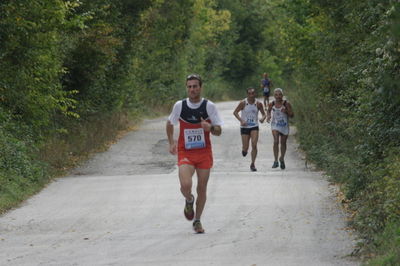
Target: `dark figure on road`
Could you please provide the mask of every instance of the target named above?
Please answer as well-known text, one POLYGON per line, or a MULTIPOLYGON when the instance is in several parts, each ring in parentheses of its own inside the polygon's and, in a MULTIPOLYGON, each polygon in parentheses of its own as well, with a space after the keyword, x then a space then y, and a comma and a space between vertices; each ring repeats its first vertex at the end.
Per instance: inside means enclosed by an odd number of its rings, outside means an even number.
POLYGON ((261 87, 263 91, 264 101, 264 105, 266 109, 269 104, 270 91, 271 91, 273 85, 272 80, 268 77, 268 73, 263 73, 263 78, 261 81, 260 87, 261 87))

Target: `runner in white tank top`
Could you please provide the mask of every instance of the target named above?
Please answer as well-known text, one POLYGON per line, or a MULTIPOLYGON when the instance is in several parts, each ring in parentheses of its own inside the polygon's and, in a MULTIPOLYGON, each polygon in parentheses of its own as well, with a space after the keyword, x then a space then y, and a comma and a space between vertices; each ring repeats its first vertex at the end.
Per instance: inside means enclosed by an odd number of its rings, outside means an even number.
POLYGON ((278 107, 274 104, 273 103, 271 114, 271 129, 274 130, 278 131, 280 134, 287 135, 289 134, 288 113, 284 112, 285 106, 288 102, 284 101, 282 106, 278 107))
POLYGON ((241 128, 249 128, 258 127, 258 113, 259 111, 257 105, 258 105, 258 101, 256 98, 253 103, 250 103, 246 97, 243 101, 244 101, 244 107, 241 111, 241 120, 246 122, 246 124, 245 125, 241 125, 241 128))
POLYGON ((242 155, 246 156, 248 151, 250 139, 251 139, 252 148, 251 155, 251 160, 250 171, 257 171, 255 165, 255 161, 257 154, 257 145, 259 133, 259 126, 258 122, 264 122, 266 118, 266 114, 262 103, 256 99, 256 93, 254 88, 247 88, 247 98, 241 101, 236 108, 233 113, 236 118, 240 121, 240 128, 242 140, 242 155), (258 113, 261 112, 262 118, 258 121, 258 113), (239 112, 242 114, 239 116, 239 112))
POLYGON ((287 100, 283 100, 283 93, 282 89, 278 88, 274 90, 274 98, 276 99, 269 104, 268 110, 267 123, 271 122, 271 127, 272 133, 274 140, 273 150, 274 156, 274 162, 272 168, 276 168, 280 165, 281 170, 286 168, 284 158, 286 151, 286 144, 289 132, 289 127, 288 118, 294 116, 291 105, 287 100), (280 151, 279 163, 278 164, 279 149, 280 151), (280 144, 280 149, 278 148, 280 144))

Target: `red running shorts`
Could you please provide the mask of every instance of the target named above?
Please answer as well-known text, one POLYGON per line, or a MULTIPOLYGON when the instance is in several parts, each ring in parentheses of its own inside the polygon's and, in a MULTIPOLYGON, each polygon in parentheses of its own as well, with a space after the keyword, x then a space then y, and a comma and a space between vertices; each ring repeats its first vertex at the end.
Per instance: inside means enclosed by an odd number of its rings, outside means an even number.
POLYGON ((178 166, 180 166, 186 164, 192 165, 197 169, 208 169, 212 168, 213 164, 213 159, 212 152, 210 151, 202 151, 196 152, 198 151, 191 152, 179 151, 178 154, 178 166))

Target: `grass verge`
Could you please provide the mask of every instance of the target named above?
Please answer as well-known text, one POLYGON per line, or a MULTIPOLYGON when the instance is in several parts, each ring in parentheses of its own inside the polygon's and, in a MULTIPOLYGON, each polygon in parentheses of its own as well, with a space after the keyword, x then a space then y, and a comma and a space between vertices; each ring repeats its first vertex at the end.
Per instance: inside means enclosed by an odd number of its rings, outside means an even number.
POLYGON ((17 206, 22 202, 39 191, 54 178, 64 175, 72 168, 86 160, 94 153, 106 150, 109 146, 126 133, 136 128, 141 120, 137 114, 118 113, 104 117, 99 117, 69 125, 68 134, 59 134, 48 137, 39 148, 28 141, 15 138, 5 130, 0 129, 0 214, 5 212, 10 209, 17 206))

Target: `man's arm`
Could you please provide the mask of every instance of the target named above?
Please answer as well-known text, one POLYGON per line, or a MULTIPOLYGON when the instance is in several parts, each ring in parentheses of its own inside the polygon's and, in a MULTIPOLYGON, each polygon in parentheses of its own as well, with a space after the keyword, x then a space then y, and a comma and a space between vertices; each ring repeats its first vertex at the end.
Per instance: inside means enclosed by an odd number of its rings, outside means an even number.
POLYGON ((171 113, 169 117, 168 118, 166 125, 166 131, 168 139, 169 145, 169 152, 174 155, 177 154, 177 143, 175 139, 174 141, 174 124, 177 124, 182 108, 182 101, 177 101, 174 105, 171 113))
POLYGON ((271 102, 268 106, 267 115, 267 122, 269 123, 271 120, 271 116, 272 104, 271 102))
POLYGON ((236 118, 241 124, 241 126, 246 126, 246 121, 243 121, 239 115, 239 113, 242 109, 243 111, 244 105, 244 101, 241 101, 235 109, 233 113, 236 118))
POLYGON ((209 115, 210 121, 211 119, 212 124, 209 123, 203 119, 201 119, 201 124, 204 130, 207 131, 211 132, 212 135, 219 136, 222 134, 222 128, 223 122, 219 115, 218 111, 216 108, 215 104, 210 101, 209 101, 207 105, 207 111, 209 115))
POLYGON ((173 137, 174 133, 174 127, 172 123, 168 120, 166 124, 166 131, 168 139, 169 145, 169 152, 174 155, 177 154, 177 144, 173 137))
POLYGON ((266 118, 266 113, 265 113, 263 104, 261 102, 257 102, 257 106, 259 111, 261 112, 262 116, 263 117, 259 120, 262 124, 265 120, 266 118))
POLYGON ((215 126, 211 126, 210 130, 211 134, 215 135, 216 136, 220 136, 222 133, 222 127, 218 125, 213 125, 215 126))
POLYGON ((291 104, 288 102, 286 102, 286 106, 285 107, 287 115, 288 115, 291 119, 294 115, 291 104))
POLYGON ((204 130, 208 132, 209 131, 212 135, 219 136, 221 135, 222 131, 222 127, 218 125, 212 125, 202 118, 201 119, 201 125, 204 130))

